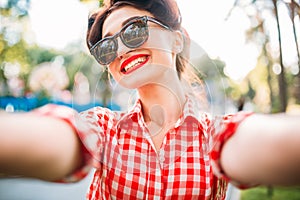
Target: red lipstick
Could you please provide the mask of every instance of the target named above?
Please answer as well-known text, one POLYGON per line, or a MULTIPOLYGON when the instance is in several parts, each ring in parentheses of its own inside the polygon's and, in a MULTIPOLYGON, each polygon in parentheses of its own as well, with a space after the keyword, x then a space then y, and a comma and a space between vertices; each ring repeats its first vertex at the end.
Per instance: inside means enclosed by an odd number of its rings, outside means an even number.
POLYGON ((125 60, 121 65, 120 71, 125 74, 128 74, 144 65, 149 59, 149 55, 145 54, 138 54, 133 56, 132 56, 125 60))

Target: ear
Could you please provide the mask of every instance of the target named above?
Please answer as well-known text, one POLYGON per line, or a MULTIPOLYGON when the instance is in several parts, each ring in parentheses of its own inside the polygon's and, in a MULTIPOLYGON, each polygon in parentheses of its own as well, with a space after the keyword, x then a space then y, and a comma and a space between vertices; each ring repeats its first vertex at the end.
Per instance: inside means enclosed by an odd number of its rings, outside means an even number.
POLYGON ((174 43, 173 46, 173 52, 176 54, 178 54, 182 52, 183 51, 184 43, 184 39, 181 31, 177 30, 178 31, 174 31, 175 37, 174 43))

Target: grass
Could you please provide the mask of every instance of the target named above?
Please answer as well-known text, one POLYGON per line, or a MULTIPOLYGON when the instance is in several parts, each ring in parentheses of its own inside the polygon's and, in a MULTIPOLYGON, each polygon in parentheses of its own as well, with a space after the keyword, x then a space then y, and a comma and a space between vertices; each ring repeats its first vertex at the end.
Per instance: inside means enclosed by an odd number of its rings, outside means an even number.
POLYGON ((268 191, 269 192, 267 187, 258 187, 246 190, 243 190, 241 194, 241 200, 300 200, 300 186, 298 187, 274 187, 272 192, 273 194, 272 195, 268 195, 268 191))

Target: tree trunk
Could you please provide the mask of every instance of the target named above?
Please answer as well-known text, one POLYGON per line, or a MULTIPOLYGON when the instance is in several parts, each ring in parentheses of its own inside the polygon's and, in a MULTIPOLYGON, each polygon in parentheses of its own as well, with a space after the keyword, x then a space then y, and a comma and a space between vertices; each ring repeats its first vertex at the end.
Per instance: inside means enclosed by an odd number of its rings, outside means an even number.
POLYGON ((275 102, 274 99, 274 93, 271 81, 272 79, 271 75, 272 71, 271 73, 272 68, 271 70, 272 63, 271 60, 273 59, 270 59, 267 51, 267 46, 266 48, 268 41, 269 43, 269 39, 266 39, 266 40, 263 46, 263 54, 267 59, 268 57, 267 72, 267 81, 270 92, 270 99, 271 113, 274 109, 275 102))
POLYGON ((285 75, 285 71, 283 63, 282 52, 282 46, 281 35, 279 19, 278 13, 277 0, 272 0, 274 7, 275 11, 275 15, 277 24, 278 38, 279 44, 280 58, 280 62, 281 72, 278 76, 279 91, 280 107, 279 111, 281 112, 285 112, 287 107, 287 93, 285 75))
MULTIPOLYGON (((294 19, 295 21, 296 3, 294 0, 292 0, 290 4, 289 3, 291 15, 291 20, 293 28, 293 31, 294 39, 296 47, 298 63, 298 68, 300 71, 300 57, 298 41, 297 36, 295 23, 294 19)), ((294 93, 296 100, 297 103, 300 103, 300 72, 298 72, 295 82, 295 91, 294 93)))

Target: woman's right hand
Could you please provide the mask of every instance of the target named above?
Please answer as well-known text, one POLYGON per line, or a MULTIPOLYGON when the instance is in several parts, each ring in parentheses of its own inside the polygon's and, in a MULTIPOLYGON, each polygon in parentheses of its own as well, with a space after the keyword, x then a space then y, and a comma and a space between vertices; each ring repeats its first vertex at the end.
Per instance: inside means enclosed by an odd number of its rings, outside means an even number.
POLYGON ((8 113, 1 111, 0 114, 0 173, 8 175, 21 175, 21 176, 37 178, 50 181, 58 180, 70 174, 80 167, 82 161, 82 157, 80 149, 80 141, 75 131, 66 121, 54 117, 41 115, 35 112, 21 113, 8 113))

